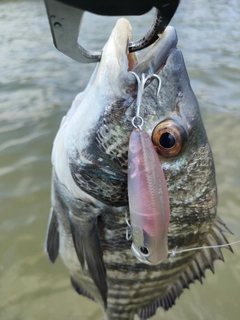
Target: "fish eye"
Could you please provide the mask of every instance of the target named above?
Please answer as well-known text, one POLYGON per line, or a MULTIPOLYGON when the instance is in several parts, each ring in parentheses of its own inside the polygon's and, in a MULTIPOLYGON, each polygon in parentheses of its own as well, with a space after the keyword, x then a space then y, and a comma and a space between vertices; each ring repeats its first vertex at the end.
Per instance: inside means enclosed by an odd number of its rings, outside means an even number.
POLYGON ((142 247, 141 245, 140 250, 143 255, 148 255, 149 253, 149 251, 147 247, 143 246, 142 247))
POLYGON ((165 120, 157 125, 154 129, 153 131, 152 138, 153 143, 157 149, 158 153, 166 157, 170 157, 175 156, 183 149, 186 143, 187 139, 187 133, 184 127, 175 121, 173 120, 165 120))

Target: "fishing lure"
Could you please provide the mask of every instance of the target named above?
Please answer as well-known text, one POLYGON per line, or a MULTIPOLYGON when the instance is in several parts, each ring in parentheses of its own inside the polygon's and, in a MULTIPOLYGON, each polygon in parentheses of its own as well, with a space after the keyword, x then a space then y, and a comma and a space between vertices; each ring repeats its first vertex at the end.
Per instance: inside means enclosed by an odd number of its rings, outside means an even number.
POLYGON ((144 263, 152 265, 157 265, 168 256, 168 239, 167 241, 170 213, 169 199, 167 186, 163 170, 159 158, 151 140, 147 132, 142 129, 144 120, 139 116, 142 95, 144 90, 144 85, 148 79, 154 77, 158 79, 159 84, 157 96, 159 92, 161 84, 161 80, 156 74, 145 77, 143 73, 141 81, 138 75, 132 72, 138 81, 137 107, 136 116, 132 119, 132 123, 135 128, 130 136, 128 155, 128 191, 130 218, 130 224, 127 222, 131 228, 132 242, 131 249, 138 260, 144 263))

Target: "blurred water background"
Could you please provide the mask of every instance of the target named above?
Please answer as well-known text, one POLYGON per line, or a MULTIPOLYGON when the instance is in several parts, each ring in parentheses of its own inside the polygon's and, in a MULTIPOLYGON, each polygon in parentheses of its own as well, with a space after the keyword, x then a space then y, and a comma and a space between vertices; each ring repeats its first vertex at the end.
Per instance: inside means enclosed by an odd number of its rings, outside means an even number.
MULTIPOLYGON (((98 306, 85 298, 77 295, 70 286, 68 273, 59 258, 53 266, 48 260, 43 249, 50 205, 51 153, 52 143, 62 117, 66 112, 76 94, 84 89, 95 67, 94 65, 80 65, 57 51, 53 45, 43 0, 17 1, 0 1, 0 251, 0 320, 40 320, 45 319, 60 320, 102 320, 102 313, 98 306)), ((198 99, 215 160, 219 197, 218 213, 235 235, 228 235, 230 242, 240 239, 240 82, 240 40, 239 23, 240 11, 239 0, 182 0, 176 15, 171 23, 178 30, 179 46, 183 53, 193 88, 198 99)), ((240 245, 234 245, 234 255, 224 249, 225 263, 215 262, 215 276, 207 271, 203 286, 198 283, 190 286, 169 312, 159 310, 153 320, 239 320, 240 308, 240 245)), ((97 17, 86 13, 81 37, 86 48, 101 48, 108 37, 117 18, 97 17)), ((153 11, 147 15, 131 18, 135 39, 139 38, 147 31, 153 16, 153 11)))

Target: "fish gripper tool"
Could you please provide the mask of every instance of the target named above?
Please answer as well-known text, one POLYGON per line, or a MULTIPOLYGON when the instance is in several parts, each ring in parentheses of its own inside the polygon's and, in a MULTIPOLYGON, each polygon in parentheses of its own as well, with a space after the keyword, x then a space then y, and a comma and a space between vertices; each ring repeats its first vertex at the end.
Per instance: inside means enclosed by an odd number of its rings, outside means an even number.
POLYGON ((143 38, 137 41, 129 43, 129 52, 137 51, 147 47, 153 43, 158 39, 158 35, 164 31, 172 18, 179 4, 180 0, 137 0, 122 0, 120 1, 108 0, 45 0, 46 7, 54 44, 58 50, 78 62, 83 63, 92 63, 100 61, 101 57, 101 51, 88 51, 79 44, 78 40, 83 16, 85 11, 100 15, 111 16, 124 15, 141 15, 156 7, 156 14, 148 32, 143 38))

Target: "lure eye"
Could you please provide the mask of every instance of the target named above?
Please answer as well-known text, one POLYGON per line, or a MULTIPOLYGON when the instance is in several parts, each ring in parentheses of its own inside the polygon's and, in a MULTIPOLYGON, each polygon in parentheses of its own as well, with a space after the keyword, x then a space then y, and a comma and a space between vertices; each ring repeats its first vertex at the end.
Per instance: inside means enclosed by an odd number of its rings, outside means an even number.
POLYGON ((141 245, 140 250, 143 255, 148 255, 149 253, 149 251, 147 247, 143 246, 142 247, 141 245))
POLYGON ((171 120, 167 120, 158 124, 154 129, 153 131, 152 138, 153 143, 156 147, 158 152, 162 155, 166 157, 170 157, 175 156, 183 149, 186 143, 187 139, 187 133, 183 126, 182 126, 178 123, 175 121, 171 120))

